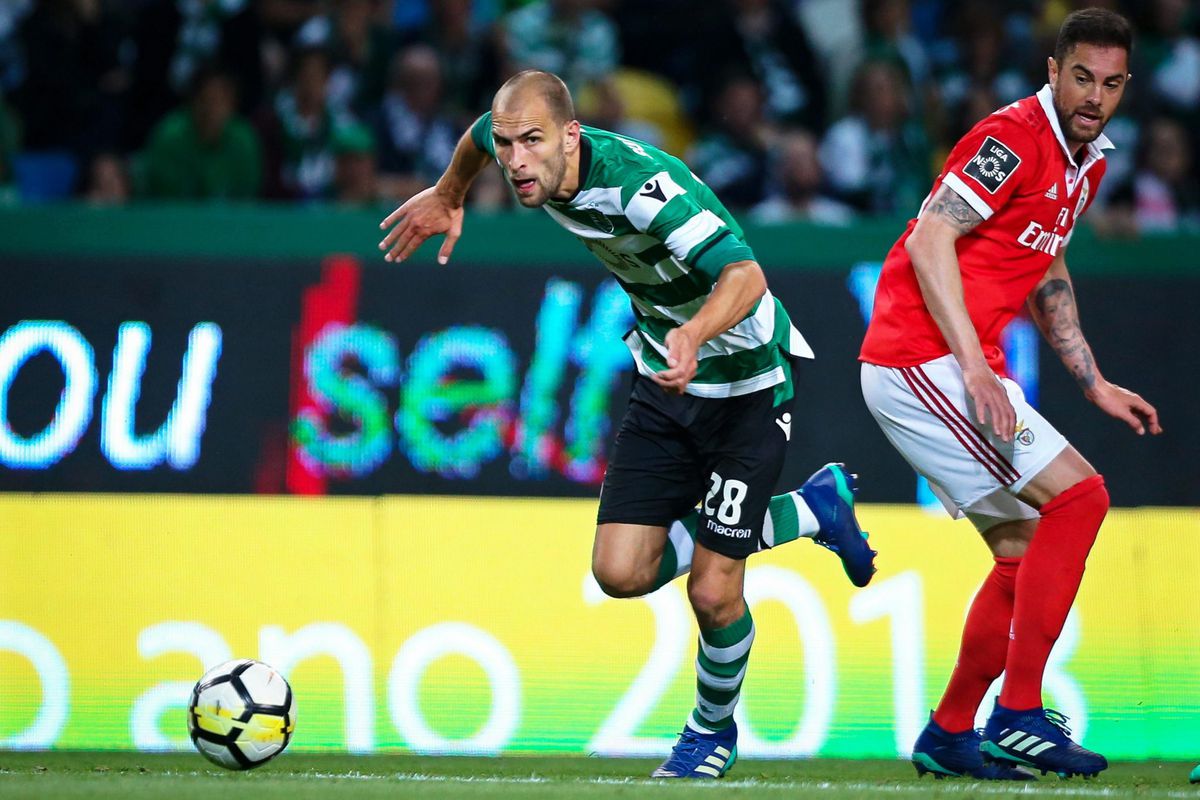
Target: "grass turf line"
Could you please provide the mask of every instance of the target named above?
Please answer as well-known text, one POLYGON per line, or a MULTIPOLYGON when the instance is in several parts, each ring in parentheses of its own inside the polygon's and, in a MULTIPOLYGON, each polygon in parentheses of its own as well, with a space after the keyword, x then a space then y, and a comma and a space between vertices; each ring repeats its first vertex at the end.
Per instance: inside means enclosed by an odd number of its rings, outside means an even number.
POLYGON ((922 798, 927 797, 1200 798, 1200 787, 1191 787, 1186 780, 1192 764, 1158 762, 1117 764, 1096 780, 1060 780, 1052 775, 1028 785, 918 779, 908 762, 819 759, 794 761, 741 760, 726 779, 712 782, 650 781, 643 778, 658 763, 654 760, 559 757, 457 758, 401 755, 349 756, 288 753, 260 769, 244 773, 225 772, 194 754, 160 755, 100 752, 0 753, 0 798, 170 798, 174 799, 244 797, 265 800, 407 798, 447 800, 534 798, 538 800, 706 796, 744 798, 922 798))

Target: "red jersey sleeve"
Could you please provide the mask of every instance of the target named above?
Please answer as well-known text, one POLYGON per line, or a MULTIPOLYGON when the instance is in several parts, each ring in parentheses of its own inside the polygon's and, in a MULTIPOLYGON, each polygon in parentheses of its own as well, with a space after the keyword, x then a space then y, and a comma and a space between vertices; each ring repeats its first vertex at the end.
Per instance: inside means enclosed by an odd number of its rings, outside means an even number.
POLYGON ((944 169, 942 183, 961 197, 986 221, 1002 207, 1027 178, 1037 172, 1036 163, 1039 155, 1034 139, 1019 122, 1001 111, 983 120, 962 138, 951 152, 944 169))

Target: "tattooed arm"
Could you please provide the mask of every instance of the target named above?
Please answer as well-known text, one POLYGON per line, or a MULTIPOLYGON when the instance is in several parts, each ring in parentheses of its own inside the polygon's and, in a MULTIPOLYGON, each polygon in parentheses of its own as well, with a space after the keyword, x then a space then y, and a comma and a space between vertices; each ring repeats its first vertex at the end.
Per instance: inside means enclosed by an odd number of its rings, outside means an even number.
POLYGON ((1098 374, 1092 352, 1081 331, 1072 285, 1066 267, 1064 256, 1060 253, 1053 261, 1045 276, 1028 298, 1027 305, 1033 319, 1052 348, 1058 355, 1085 394, 1089 395, 1095 390, 1098 374))
POLYGON ((1152 434, 1162 433, 1155 408, 1138 395, 1105 380, 1097 368, 1091 349, 1082 333, 1073 289, 1067 269, 1064 252, 1060 252, 1055 258, 1043 279, 1030 295, 1027 302, 1030 313, 1045 338, 1075 379, 1087 398, 1107 413, 1124 421, 1141 436, 1148 428, 1152 434))
POLYGON ((981 215, 953 190, 943 184, 924 208, 913 231, 906 241, 906 249, 912 261, 924 301, 963 372, 964 383, 975 407, 975 415, 981 426, 990 423, 996 435, 1005 441, 1011 440, 1015 431, 1015 412, 1003 387, 986 361, 976 331, 967 311, 955 244, 958 238, 968 233, 983 221, 981 215))

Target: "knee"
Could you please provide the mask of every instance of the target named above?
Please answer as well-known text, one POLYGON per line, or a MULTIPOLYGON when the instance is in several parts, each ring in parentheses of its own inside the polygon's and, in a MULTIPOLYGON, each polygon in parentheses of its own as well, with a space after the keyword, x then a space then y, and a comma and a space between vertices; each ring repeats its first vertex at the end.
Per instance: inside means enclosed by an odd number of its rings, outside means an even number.
POLYGON ((1106 515, 1110 506, 1110 499, 1103 477, 1097 474, 1093 474, 1058 494, 1041 508, 1043 518, 1049 515, 1073 515, 1094 520, 1098 524, 1106 515))
POLYGON ((983 531, 982 535, 994 556, 1004 558, 1019 558, 1023 557, 1036 532, 1038 525, 1038 519, 1026 519, 1001 522, 983 531))
POLYGON ((1095 506, 1097 510, 1102 516, 1107 514, 1110 507, 1110 497, 1102 475, 1096 475, 1093 484, 1093 488, 1095 499, 1095 506))
POLYGON ((1100 477, 1100 481, 1091 494, 1089 501, 1089 511, 1098 526, 1104 520, 1110 509, 1110 497, 1105 486, 1100 477))
POLYGON ((1021 538, 1008 541, 997 547, 993 547, 993 556, 1004 558, 1018 559, 1023 558, 1028 548, 1032 538, 1021 538))
POLYGON ((688 586, 688 597, 698 622, 702 628, 711 630, 726 627, 741 618, 745 609, 744 601, 739 586, 729 586, 713 581, 692 580, 688 586))
POLYGON ((643 569, 631 561, 620 559, 593 557, 592 574, 603 592, 612 598, 627 598, 641 596, 650 591, 653 585, 653 575, 648 580, 643 569))

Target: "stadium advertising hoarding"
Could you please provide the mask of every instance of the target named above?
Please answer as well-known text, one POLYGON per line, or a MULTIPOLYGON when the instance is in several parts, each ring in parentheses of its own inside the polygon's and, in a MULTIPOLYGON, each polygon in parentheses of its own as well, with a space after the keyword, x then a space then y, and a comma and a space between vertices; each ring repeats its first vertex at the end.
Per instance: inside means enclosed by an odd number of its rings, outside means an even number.
POLYGON ((614 410, 620 403, 630 359, 620 339, 632 319, 625 296, 598 271, 582 279, 560 277, 548 270, 507 272, 470 266, 434 279, 430 270, 364 269, 351 258, 328 258, 323 264, 267 265, 236 263, 172 265, 169 271, 147 262, 113 264, 85 272, 58 264, 32 264, 20 273, 18 289, 0 300, 0 489, 211 492, 380 493, 385 491, 470 492, 494 494, 592 494, 601 476, 614 410))
MULTIPOLYGON (((631 322, 627 300, 596 264, 502 266, 465 262, 451 266, 366 264, 348 256, 306 261, 82 259, 6 258, 6 291, 0 294, 0 490, 220 493, 378 494, 399 493, 594 497, 628 385, 631 360, 619 338, 631 322)), ((1133 443, 1116 423, 1087 408, 1065 370, 1045 358, 1030 323, 1019 319, 1009 331, 1008 347, 1013 373, 1082 452, 1107 476, 1115 505, 1200 505, 1200 486, 1192 479, 1191 454, 1200 448, 1200 423, 1172 382, 1195 339, 1178 333, 1195 288, 1195 278, 1162 277, 1151 283, 1099 276, 1076 281, 1090 337, 1106 374, 1158 403, 1170 436, 1133 443), (1149 463, 1159 477, 1145 481, 1149 463)), ((774 270, 770 280, 819 356, 799 373, 801 402, 783 482, 795 486, 825 460, 845 460, 866 477, 863 496, 874 501, 907 502, 915 498, 912 473, 884 441, 862 404, 855 360, 879 265, 866 262, 837 271, 774 270)))
MULTIPOLYGON (((580 499, 287 498, 8 494, 0 496, 0 517, 15 534, 0 539, 0 748, 187 748, 182 703, 203 669, 230 657, 258 657, 285 672, 295 689, 299 716, 293 749, 446 753, 554 752, 661 755, 693 700, 695 634, 681 580, 644 599, 616 601, 603 596, 587 573, 593 504, 580 499)), ((906 754, 952 667, 964 611, 990 562, 968 525, 901 506, 866 506, 860 515, 881 549, 880 572, 865 590, 849 586, 835 557, 802 541, 751 558, 746 591, 759 628, 743 700, 741 746, 745 755, 887 757, 906 754)), ((1087 578, 1047 670, 1047 703, 1068 714, 1083 743, 1117 759, 1194 758, 1192 733, 1200 722, 1200 681, 1193 666, 1200 604, 1191 582, 1200 567, 1199 511, 1175 509, 1113 510, 1089 561, 1087 578)))

